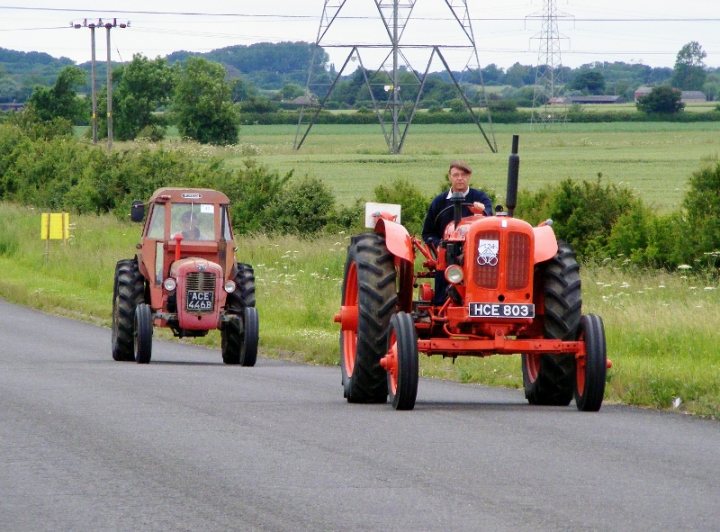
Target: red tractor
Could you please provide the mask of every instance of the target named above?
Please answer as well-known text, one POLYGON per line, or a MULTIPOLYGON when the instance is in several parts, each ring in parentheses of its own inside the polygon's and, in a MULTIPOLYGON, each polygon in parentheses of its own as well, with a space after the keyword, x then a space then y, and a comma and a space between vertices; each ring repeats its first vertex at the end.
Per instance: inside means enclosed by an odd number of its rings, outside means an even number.
MULTIPOLYGON (((223 363, 253 367, 257 357, 259 321, 255 303, 255 282, 253 269, 249 265, 235 262, 235 247, 229 214, 229 200, 224 193, 207 189, 161 188, 156 191, 147 203, 149 210, 135 258, 118 261, 114 281, 112 327, 112 355, 114 360, 147 363, 151 360, 153 326, 169 327, 176 337, 204 337, 211 329, 221 329, 223 363)), ((145 202, 134 202, 131 213, 132 221, 141 222, 145 217, 145 202)))
POLYGON ((603 400, 608 362, 603 322, 597 314, 582 315, 579 266, 571 246, 556 239, 550 220, 535 227, 511 215, 516 203, 519 160, 517 153, 518 138, 514 135, 508 173, 507 211, 491 216, 478 214, 462 218, 462 195, 453 198, 454 220, 448 225, 438 249, 432 249, 413 236, 389 214, 378 213, 374 232, 353 236, 348 249, 342 289, 341 310, 334 318, 341 326, 340 340, 342 383, 348 403, 385 403, 389 396, 395 410, 414 409, 419 381, 419 353, 449 357, 521 354, 525 398, 534 405, 568 405, 574 397, 579 411, 599 411, 603 400), (449 287, 441 305, 433 304, 433 290, 427 280, 441 271, 449 287), (424 258, 422 271, 415 271, 416 252, 424 258))

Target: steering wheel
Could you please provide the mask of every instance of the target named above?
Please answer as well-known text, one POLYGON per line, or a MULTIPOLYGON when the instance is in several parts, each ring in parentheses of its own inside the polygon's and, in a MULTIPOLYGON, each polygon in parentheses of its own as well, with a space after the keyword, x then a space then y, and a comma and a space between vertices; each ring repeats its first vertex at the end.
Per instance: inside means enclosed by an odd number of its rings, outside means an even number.
MULTIPOLYGON (((451 204, 442 209, 436 216, 434 220, 433 225, 437 225, 439 219, 441 215, 445 212, 450 209, 453 209, 455 205, 451 204)), ((466 206, 469 207, 475 206, 473 202, 462 202, 460 205, 464 207, 466 206)))

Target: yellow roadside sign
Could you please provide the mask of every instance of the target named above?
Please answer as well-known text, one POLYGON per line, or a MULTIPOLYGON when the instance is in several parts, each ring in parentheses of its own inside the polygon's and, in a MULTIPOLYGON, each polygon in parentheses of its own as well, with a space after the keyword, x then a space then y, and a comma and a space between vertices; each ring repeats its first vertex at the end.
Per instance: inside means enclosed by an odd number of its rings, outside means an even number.
POLYGON ((69 217, 69 213, 41 213, 41 240, 66 240, 70 238, 69 217))

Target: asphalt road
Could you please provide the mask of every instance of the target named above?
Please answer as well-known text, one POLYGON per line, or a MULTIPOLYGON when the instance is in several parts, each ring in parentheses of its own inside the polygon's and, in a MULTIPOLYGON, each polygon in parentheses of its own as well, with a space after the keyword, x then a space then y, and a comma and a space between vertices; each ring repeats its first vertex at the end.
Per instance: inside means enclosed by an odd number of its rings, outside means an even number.
POLYGON ((110 357, 110 330, 13 306, 0 299, 0 530, 65 530, 409 530, 718 530, 720 526, 720 422, 606 404, 599 413, 580 413, 574 408, 530 407, 520 392, 421 379, 416 410, 396 413, 389 405, 348 405, 342 397, 339 368, 313 367, 259 358, 256 368, 224 367, 219 351, 155 340, 152 364, 116 363, 110 357))

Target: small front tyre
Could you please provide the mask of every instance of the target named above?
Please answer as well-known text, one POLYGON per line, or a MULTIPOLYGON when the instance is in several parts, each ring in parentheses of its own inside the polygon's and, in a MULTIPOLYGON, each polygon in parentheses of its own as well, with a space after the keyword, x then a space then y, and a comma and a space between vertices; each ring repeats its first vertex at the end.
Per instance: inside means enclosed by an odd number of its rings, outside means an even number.
POLYGON ((259 332, 259 319, 256 307, 245 307, 242 312, 242 320, 236 315, 232 321, 225 323, 221 331, 221 344, 223 363, 230 365, 239 365, 249 367, 254 366, 257 359, 257 355, 259 332))
POLYGON ((603 321, 598 315, 589 314, 581 317, 580 326, 580 339, 585 345, 585 356, 576 361, 576 378, 574 395, 578 411, 600 411, 604 395, 607 367, 606 342, 603 321))
POLYGON ((389 396, 394 410, 412 410, 415 405, 419 380, 419 364, 416 332, 411 316, 403 311, 392 316, 388 336, 388 346, 387 353, 381 361, 381 365, 387 370, 389 396))
POLYGON ((255 365, 257 358, 259 331, 259 321, 257 309, 254 307, 246 307, 244 310, 244 333, 240 349, 239 362, 241 366, 250 367, 255 365))
POLYGON ((145 303, 141 303, 136 307, 135 314, 135 324, 134 351, 135 361, 139 364, 148 364, 151 360, 153 328, 151 307, 145 303))

